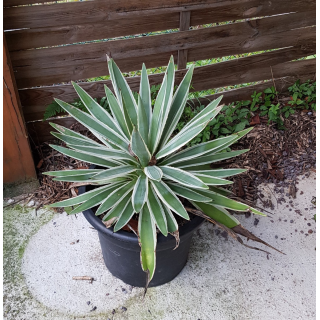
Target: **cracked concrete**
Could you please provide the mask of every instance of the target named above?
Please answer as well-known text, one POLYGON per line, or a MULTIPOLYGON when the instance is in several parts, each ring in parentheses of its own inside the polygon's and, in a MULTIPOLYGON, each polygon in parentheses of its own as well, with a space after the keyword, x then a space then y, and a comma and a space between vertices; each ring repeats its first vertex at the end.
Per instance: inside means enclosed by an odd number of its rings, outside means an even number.
MULTIPOLYGON (((249 218, 239 215, 239 219, 245 227, 286 254, 282 255, 267 249, 271 254, 268 259, 265 253, 249 249, 230 239, 223 237, 216 227, 208 223, 204 224, 195 235, 187 265, 175 280, 157 288, 149 288, 145 299, 142 298, 143 289, 132 287, 113 277, 104 266, 97 235, 81 214, 76 217, 43 210, 35 216, 34 209, 18 207, 9 208, 4 210, 4 319, 13 320, 51 320, 92 319, 133 320, 138 319, 175 320, 208 319, 229 320, 233 319, 275 320, 315 319, 315 234, 314 207, 310 201, 315 194, 315 174, 311 173, 310 177, 299 181, 297 199, 286 198, 286 203, 278 204, 267 217, 253 216, 249 218), (85 276, 95 277, 92 285, 88 281, 72 280, 72 276, 85 276), (299 208, 300 214, 295 212, 299 208)), ((271 183, 268 188, 261 184, 261 192, 275 203, 271 183)))

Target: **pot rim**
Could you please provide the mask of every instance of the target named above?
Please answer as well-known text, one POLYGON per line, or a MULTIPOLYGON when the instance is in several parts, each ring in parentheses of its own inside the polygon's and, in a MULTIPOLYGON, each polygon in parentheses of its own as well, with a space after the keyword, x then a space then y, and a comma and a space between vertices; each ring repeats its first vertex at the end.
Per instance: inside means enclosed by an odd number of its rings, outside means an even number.
MULTIPOLYGON (((113 225, 109 228, 106 227, 98 216, 97 217, 91 208, 87 210, 83 211, 83 214, 87 220, 97 231, 124 242, 137 242, 138 240, 137 236, 132 232, 127 232, 122 230, 116 231, 118 232, 113 232, 113 225)), ((205 220, 203 217, 196 216, 178 229, 179 233, 180 243, 189 233, 191 237, 193 231, 202 224, 205 220)), ((173 236, 169 232, 167 237, 163 235, 160 231, 157 235, 157 243, 172 241, 173 236)), ((85 193, 87 186, 80 186, 79 189, 79 195, 85 193)))

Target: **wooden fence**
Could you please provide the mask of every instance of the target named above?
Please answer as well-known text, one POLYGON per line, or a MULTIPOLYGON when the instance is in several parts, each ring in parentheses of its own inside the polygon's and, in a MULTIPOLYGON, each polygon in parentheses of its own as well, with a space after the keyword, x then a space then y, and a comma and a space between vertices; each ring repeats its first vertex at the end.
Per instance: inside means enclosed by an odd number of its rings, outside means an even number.
MULTIPOLYGON (((122 71, 127 72, 140 70, 143 61, 148 68, 165 66, 172 54, 178 67, 176 75, 176 83, 180 82, 186 71, 187 62, 267 50, 271 51, 238 59, 195 68, 192 86, 194 91, 209 89, 264 80, 269 82, 226 92, 225 102, 248 98, 253 91, 271 86, 274 79, 278 90, 285 89, 298 78, 304 79, 313 78, 315 74, 315 59, 292 61, 315 53, 315 0, 152 0, 100 0, 66 3, 42 3, 46 0, 4 0, 4 28, 19 94, 29 133, 36 144, 52 138, 49 134, 50 128, 47 122, 37 121, 42 119, 46 107, 56 97, 71 103, 77 96, 69 81, 108 75, 106 54, 114 58, 122 71), (177 28, 177 32, 108 41, 92 41, 140 34, 177 28), (214 24, 214 26, 202 27, 206 24, 214 24), (30 6, 33 2, 39 4, 30 6)), ((111 86, 110 81, 84 82, 80 85, 94 97, 104 97, 103 84, 111 86)), ((138 90, 140 77, 131 77, 128 81, 132 89, 138 90)), ((163 74, 150 75, 151 85, 162 82, 163 74)), ((75 122, 70 118, 54 120, 67 126, 75 122)))

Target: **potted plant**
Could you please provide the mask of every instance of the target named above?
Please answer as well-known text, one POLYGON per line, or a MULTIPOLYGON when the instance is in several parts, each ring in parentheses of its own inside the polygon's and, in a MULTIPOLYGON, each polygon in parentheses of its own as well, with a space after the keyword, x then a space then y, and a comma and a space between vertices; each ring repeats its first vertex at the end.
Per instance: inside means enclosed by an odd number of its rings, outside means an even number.
POLYGON ((156 286, 172 280, 181 270, 186 262, 192 234, 205 218, 223 228, 240 241, 236 233, 244 235, 253 240, 263 242, 244 229, 236 218, 227 211, 229 209, 237 211, 250 211, 256 214, 264 215, 252 207, 228 198, 228 191, 220 187, 232 183, 224 178, 245 172, 243 169, 210 169, 210 163, 240 155, 248 150, 226 152, 227 148, 247 133, 250 129, 188 148, 183 148, 187 143, 200 133, 221 109, 220 103, 222 96, 213 101, 196 116, 178 133, 174 135, 176 127, 185 106, 193 72, 193 66, 188 70, 174 94, 174 78, 175 70, 173 58, 171 57, 153 108, 151 102, 149 82, 145 65, 142 68, 140 89, 137 102, 120 70, 112 59, 107 62, 115 95, 106 85, 105 90, 111 114, 103 108, 78 85, 72 83, 88 113, 84 112, 60 100, 54 99, 61 107, 83 125, 88 128, 97 139, 92 139, 56 124, 51 124, 58 132, 51 133, 57 138, 63 141, 67 147, 52 145, 55 150, 68 156, 93 164, 89 169, 55 171, 45 173, 54 176, 54 180, 80 182, 87 185, 80 188, 78 196, 52 205, 52 207, 73 207, 71 214, 83 212, 86 218, 98 231, 105 263, 110 271, 125 282, 137 286, 156 286), (124 227, 132 232, 122 230, 124 227), (137 221, 137 229, 133 228, 137 221))

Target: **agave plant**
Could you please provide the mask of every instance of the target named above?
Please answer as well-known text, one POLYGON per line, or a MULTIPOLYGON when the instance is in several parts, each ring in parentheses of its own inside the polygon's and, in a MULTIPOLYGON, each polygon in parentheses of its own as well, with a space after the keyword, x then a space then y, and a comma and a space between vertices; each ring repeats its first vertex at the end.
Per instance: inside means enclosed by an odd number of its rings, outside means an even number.
POLYGON ((242 154, 248 150, 226 152, 227 148, 247 133, 250 129, 188 148, 183 147, 202 131, 221 109, 220 103, 222 96, 212 102, 188 123, 179 133, 175 134, 175 130, 187 100, 189 88, 193 72, 193 66, 188 71, 173 95, 175 68, 172 56, 153 108, 151 102, 149 82, 145 65, 142 68, 140 89, 137 103, 121 71, 111 58, 108 62, 109 72, 111 77, 114 93, 105 85, 105 90, 112 115, 104 109, 77 84, 72 84, 89 113, 84 112, 60 100, 55 99, 58 104, 81 124, 89 129, 99 142, 56 124, 51 124, 58 132, 51 133, 66 144, 68 148, 52 144, 52 148, 65 155, 96 165, 96 169, 65 170, 45 173, 54 176, 54 180, 86 183, 96 185, 94 189, 79 196, 56 203, 52 207, 74 207, 70 214, 75 214, 97 206, 96 215, 103 215, 102 220, 114 225, 114 233, 126 226, 134 214, 139 214, 138 227, 138 236, 141 247, 141 268, 148 273, 148 282, 152 279, 156 266, 156 254, 157 230, 166 236, 170 233, 178 236, 177 215, 189 221, 189 216, 180 199, 185 198, 197 209, 216 222, 228 228, 240 225, 239 221, 226 210, 249 211, 258 214, 264 215, 250 206, 235 201, 227 197, 228 192, 220 187, 232 183, 224 178, 245 172, 243 169, 211 169, 209 164, 242 154))

